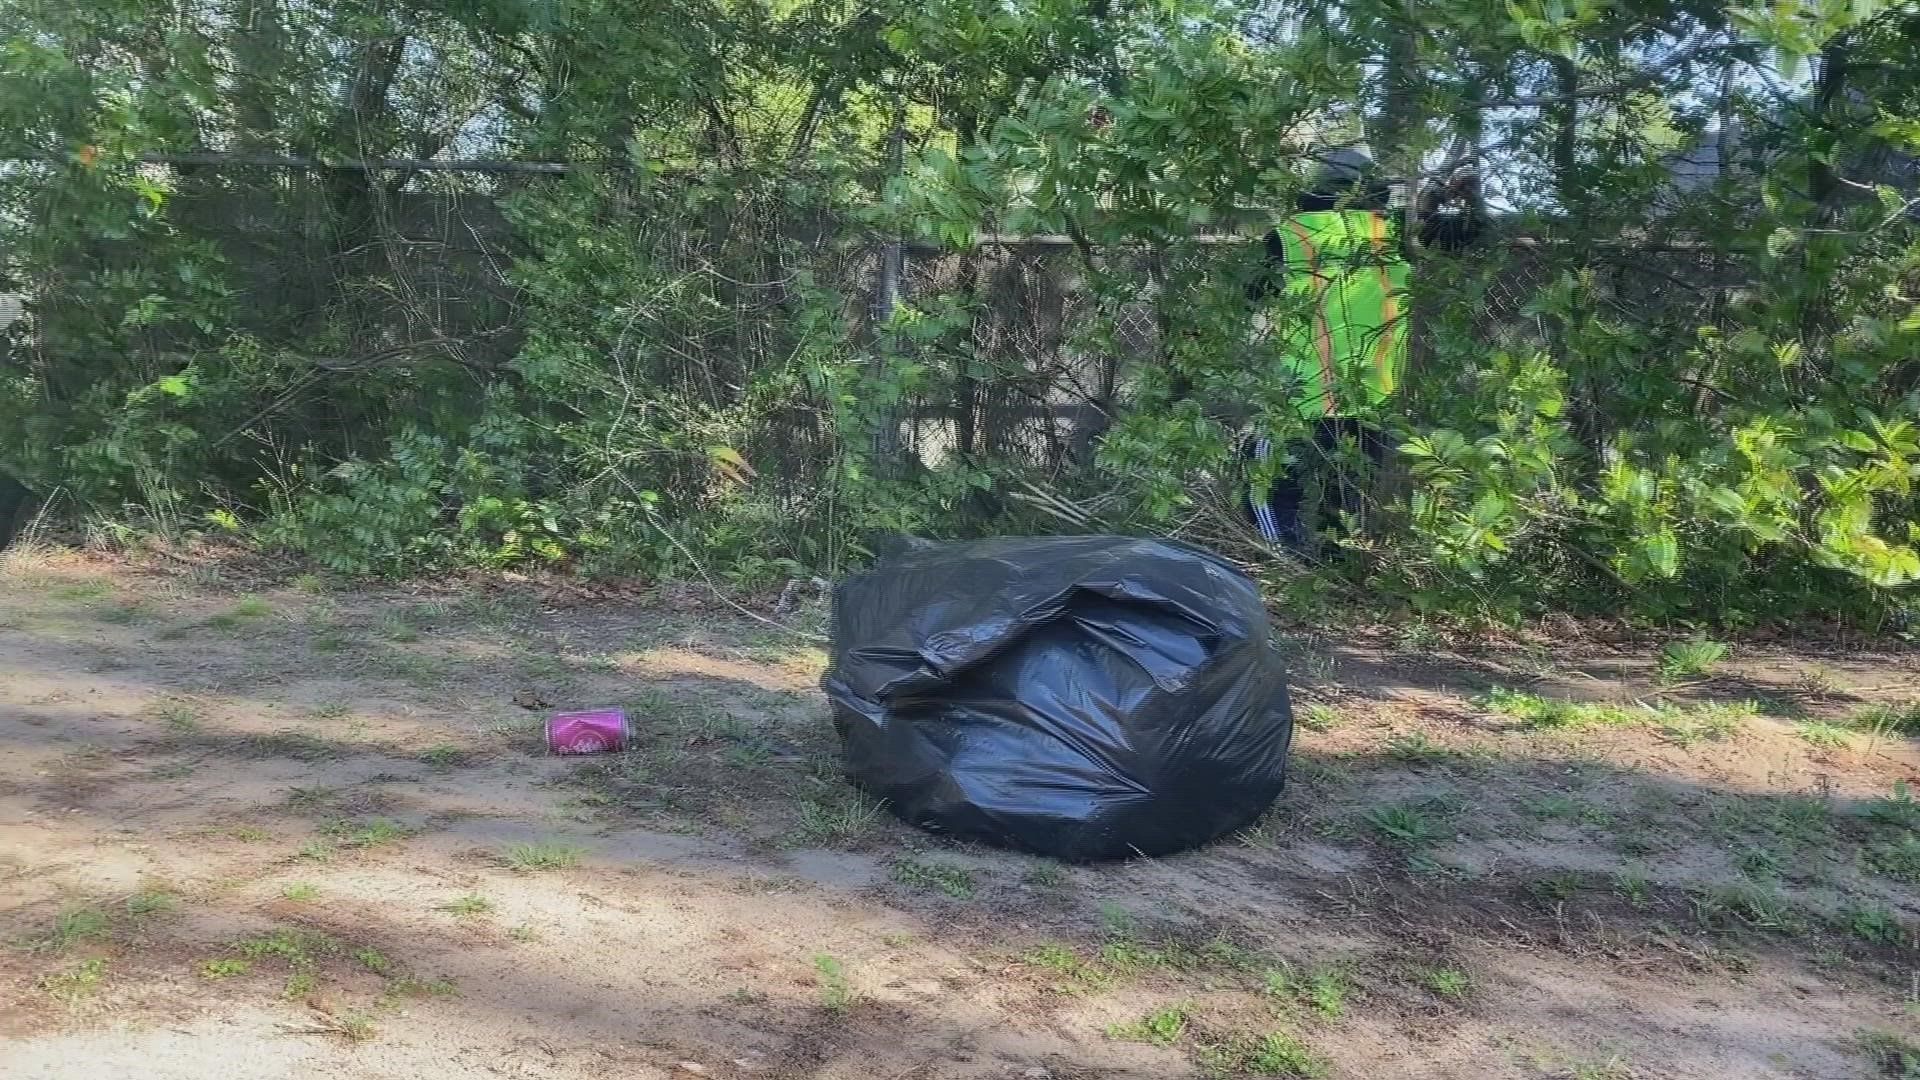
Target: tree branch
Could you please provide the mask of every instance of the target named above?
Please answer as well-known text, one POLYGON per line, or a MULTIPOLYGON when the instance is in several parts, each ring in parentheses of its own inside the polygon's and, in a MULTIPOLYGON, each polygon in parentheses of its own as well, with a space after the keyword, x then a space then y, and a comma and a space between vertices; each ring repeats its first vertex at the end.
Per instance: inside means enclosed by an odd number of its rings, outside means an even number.
POLYGON ((1467 103, 1466 107, 1477 109, 1520 108, 1565 105, 1584 99, 1614 96, 1647 86, 1677 67, 1704 54, 1733 46, 1709 37, 1675 49, 1660 61, 1628 78, 1600 85, 1582 88, 1572 92, 1490 99, 1467 103))

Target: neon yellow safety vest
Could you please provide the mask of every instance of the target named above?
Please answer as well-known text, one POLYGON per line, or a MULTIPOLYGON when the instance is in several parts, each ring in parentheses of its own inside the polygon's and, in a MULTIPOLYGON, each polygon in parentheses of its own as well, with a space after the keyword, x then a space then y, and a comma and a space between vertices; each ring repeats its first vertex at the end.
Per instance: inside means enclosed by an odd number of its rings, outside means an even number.
POLYGON ((1397 223, 1384 213, 1362 210, 1298 212, 1281 222, 1276 230, 1284 246, 1286 275, 1283 293, 1293 311, 1305 308, 1308 318, 1283 333, 1281 345, 1285 362, 1297 376, 1296 409, 1305 418, 1348 415, 1360 404, 1378 405, 1394 392, 1405 364, 1407 346, 1406 293, 1409 268, 1400 248, 1397 223))

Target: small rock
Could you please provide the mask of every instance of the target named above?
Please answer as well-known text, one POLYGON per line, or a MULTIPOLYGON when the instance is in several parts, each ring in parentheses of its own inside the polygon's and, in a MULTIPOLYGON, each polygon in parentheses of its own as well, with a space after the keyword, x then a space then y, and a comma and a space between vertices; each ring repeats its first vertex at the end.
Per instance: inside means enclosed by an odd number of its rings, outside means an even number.
POLYGON ((1050 1080, 1051 1074, 1045 1067, 1035 1066, 1025 1070, 1022 1075, 1029 1080, 1050 1080))
POLYGON ((678 1069, 694 1076, 705 1076, 710 1074, 711 1070, 704 1065, 695 1062, 683 1061, 677 1064, 678 1069))

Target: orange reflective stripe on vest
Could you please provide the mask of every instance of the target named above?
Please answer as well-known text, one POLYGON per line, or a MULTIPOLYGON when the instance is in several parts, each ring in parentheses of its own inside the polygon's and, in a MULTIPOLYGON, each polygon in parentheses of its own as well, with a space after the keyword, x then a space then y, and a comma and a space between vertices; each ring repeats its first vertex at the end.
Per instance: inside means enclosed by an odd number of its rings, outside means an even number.
POLYGON ((1374 212, 1370 217, 1372 244, 1377 261, 1376 268, 1382 293, 1382 320, 1380 333, 1373 352, 1373 361, 1380 391, 1390 395, 1395 389, 1395 375, 1392 369, 1392 352, 1394 348, 1398 317, 1396 291, 1388 269, 1387 261, 1391 254, 1387 246, 1387 229, 1385 216, 1374 212))
POLYGON ((1320 271, 1318 251, 1306 229, 1299 223, 1290 219, 1286 223, 1301 245, 1307 263, 1306 272, 1312 275, 1316 283, 1312 312, 1314 346, 1319 361, 1320 383, 1320 396, 1323 415, 1331 416, 1335 410, 1335 375, 1332 351, 1331 331, 1327 321, 1324 302, 1325 280, 1320 271))

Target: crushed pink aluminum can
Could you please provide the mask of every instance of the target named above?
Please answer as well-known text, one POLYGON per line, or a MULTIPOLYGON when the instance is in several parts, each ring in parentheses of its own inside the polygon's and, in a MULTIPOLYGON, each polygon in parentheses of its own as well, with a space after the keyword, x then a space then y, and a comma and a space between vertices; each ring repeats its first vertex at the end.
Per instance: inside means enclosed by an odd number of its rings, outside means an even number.
POLYGON ((632 732, 623 711, 616 708, 600 709, 557 713, 550 717, 544 729, 549 753, 567 755, 625 751, 632 746, 632 732))

